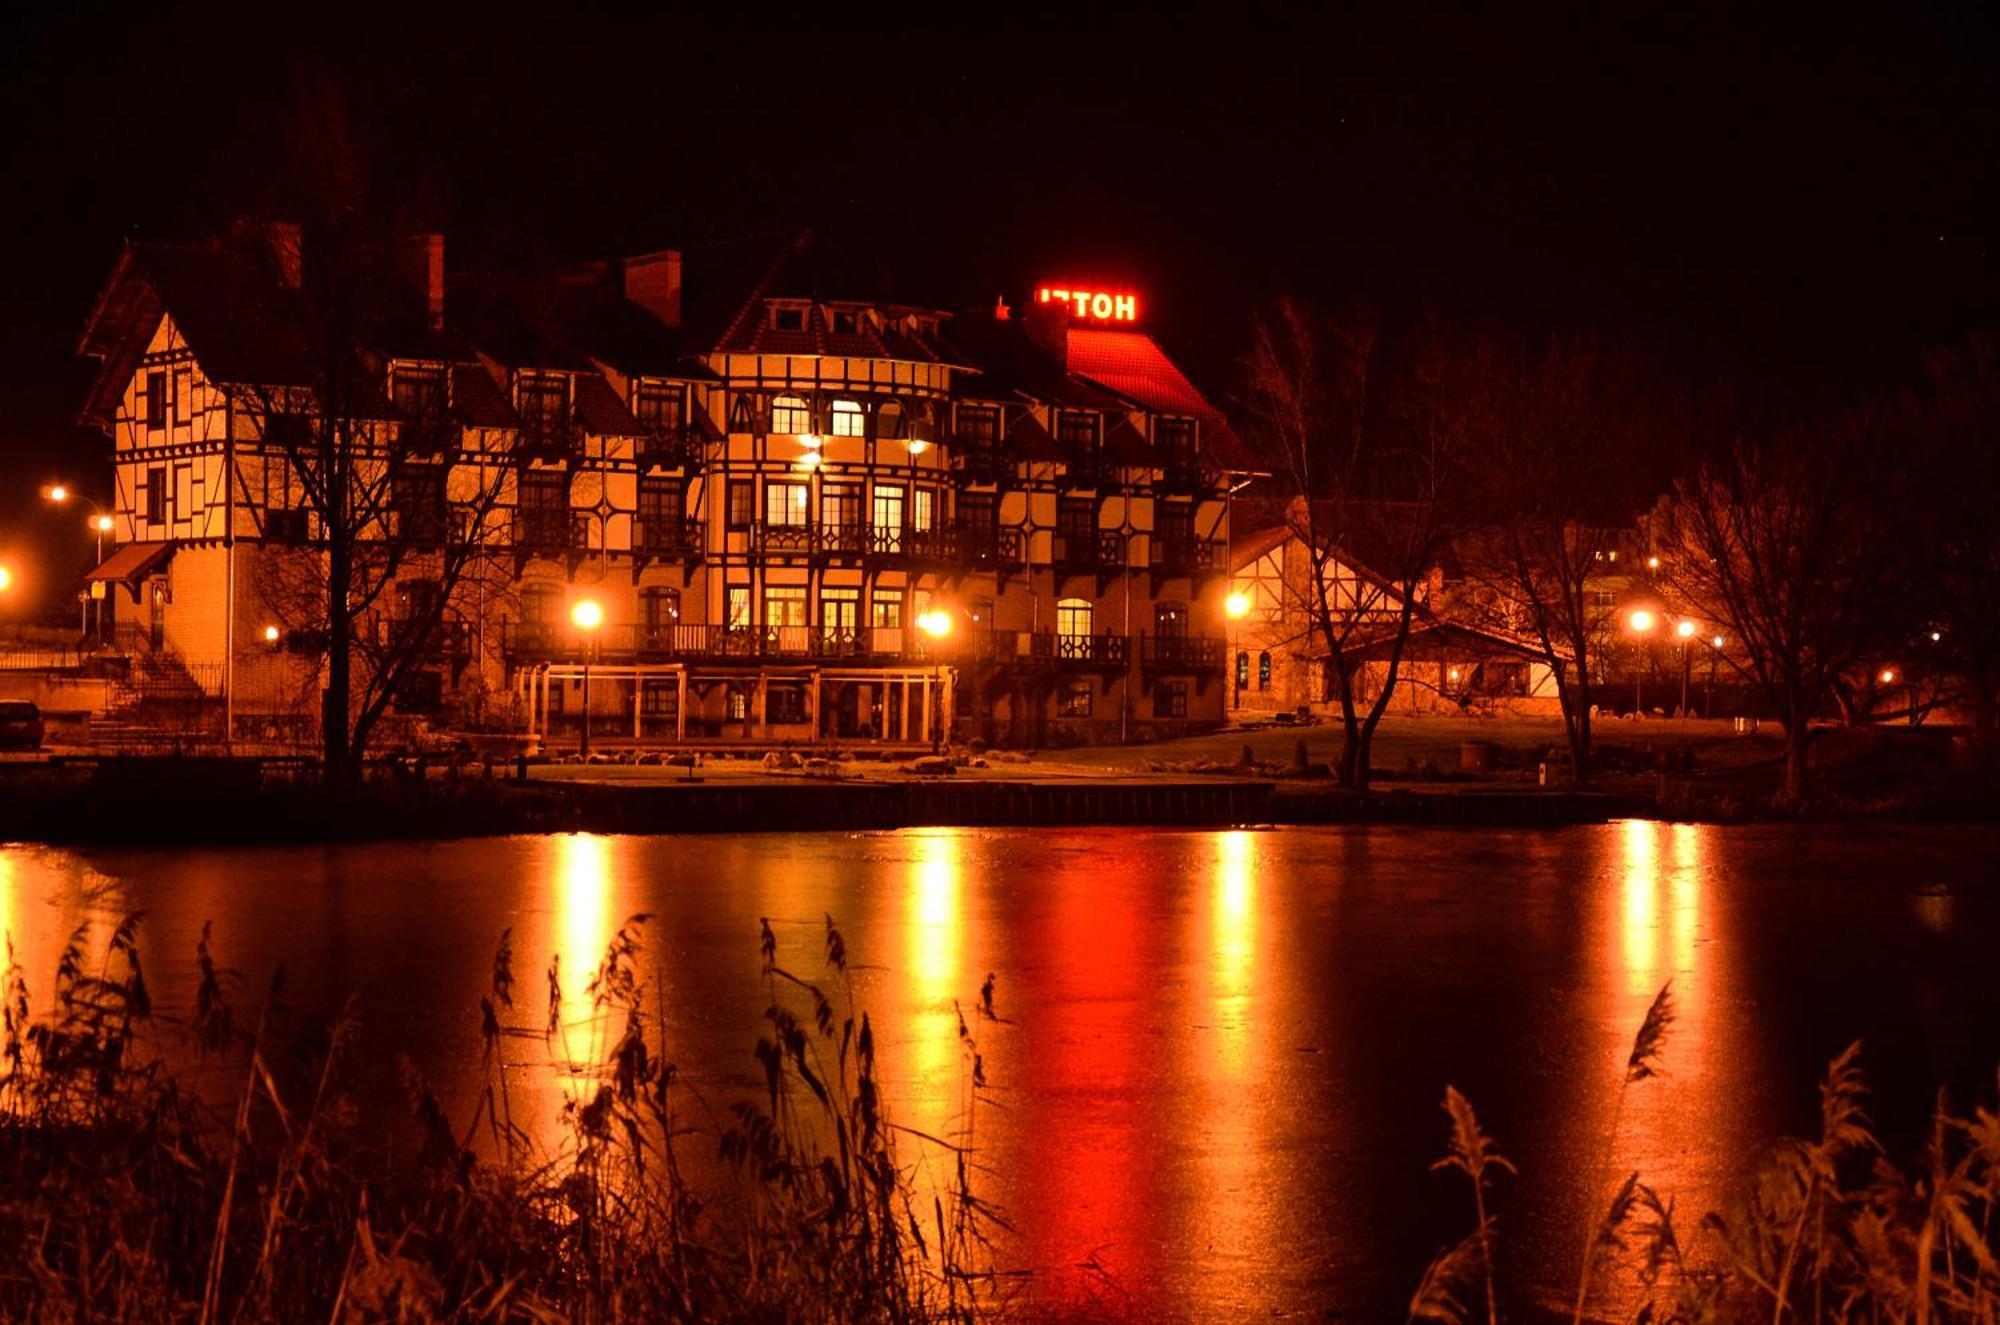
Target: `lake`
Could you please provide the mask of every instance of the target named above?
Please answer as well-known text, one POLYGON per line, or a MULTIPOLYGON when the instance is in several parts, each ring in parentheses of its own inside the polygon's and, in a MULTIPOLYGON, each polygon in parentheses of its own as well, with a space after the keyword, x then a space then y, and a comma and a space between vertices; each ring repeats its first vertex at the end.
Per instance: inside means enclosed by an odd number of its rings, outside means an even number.
MULTIPOLYGON (((1142 1317, 1230 1319, 1248 1312, 1400 1320, 1425 1262, 1472 1223, 1464 1180, 1428 1168, 1445 1146, 1444 1088, 1461 1088, 1520 1175, 1498 1180, 1499 1268, 1517 1304, 1565 1308, 1600 1175, 1637 1170, 1680 1203, 1684 1237, 1744 1163, 1777 1134, 1815 1127, 1819 1071, 1850 1039, 1864 1038, 1877 1118, 1894 1140, 1913 1145, 1937 1088, 1991 1102, 2000 1038, 2000 831, 1966 828, 1676 825, 1636 821, 1542 832, 1370 827, 1228 831, 922 829, 845 835, 500 838, 419 844, 159 851, 0 847, 0 912, 39 1009, 49 1006, 54 960, 70 930, 143 910, 142 951, 161 1012, 188 1010, 201 924, 212 920, 217 958, 244 974, 246 1007, 282 962, 290 1002, 332 1008, 355 995, 369 1050, 409 1054, 462 1121, 483 1081, 479 1007, 502 929, 512 929, 521 1023, 543 1019, 545 969, 558 953, 566 1008, 583 1007, 588 973, 625 917, 646 911, 644 959, 698 1126, 762 1078, 751 1052, 768 998, 758 955, 758 918, 769 917, 784 966, 822 976, 825 915, 845 932, 856 1002, 872 1014, 892 1117, 925 1133, 953 1133, 968 1093, 954 1000, 965 1007, 991 1085, 973 1127, 987 1191, 1017 1231, 998 1246, 1002 1266, 1035 1269, 1050 1293, 1142 1317), (1677 1008, 1658 1079, 1637 1083, 1617 1104, 1625 1054, 1649 1001, 1670 980, 1677 1008), (997 1023, 973 1015, 987 973, 994 974, 997 1023)), ((552 1137, 575 1046, 519 1046, 515 1115, 552 1137)))

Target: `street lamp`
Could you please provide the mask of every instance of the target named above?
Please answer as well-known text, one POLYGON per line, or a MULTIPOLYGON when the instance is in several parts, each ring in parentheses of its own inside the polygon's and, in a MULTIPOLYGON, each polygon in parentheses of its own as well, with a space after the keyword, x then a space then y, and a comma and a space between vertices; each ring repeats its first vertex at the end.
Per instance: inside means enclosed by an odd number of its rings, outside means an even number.
POLYGON ((55 483, 48 486, 45 491, 48 500, 59 505, 66 503, 70 495, 69 491, 63 483, 55 483))
MULTIPOLYGON (((1645 608, 1632 610, 1628 618, 1628 625, 1633 634, 1642 640, 1650 633, 1656 623, 1655 615, 1645 608)), ((1643 715, 1643 665, 1634 664, 1634 716, 1643 715)), ((1643 647, 1641 664, 1644 660, 1643 647)))
POLYGON ((589 753, 590 717, 590 700, 589 687, 591 654, 595 631, 604 623, 604 612, 601 604, 591 599, 582 599, 573 604, 571 611, 571 621, 584 638, 579 756, 586 759, 589 753))
POLYGON ((1227 664, 1230 670, 1232 710, 1240 713, 1243 677, 1239 668, 1237 657, 1239 646, 1236 624, 1246 618, 1251 608, 1251 598, 1239 589, 1228 594, 1224 602, 1225 615, 1230 623, 1228 645, 1230 656, 1227 664))
POLYGON ((13 583, 13 573, 10 568, 4 565, 0 565, 0 594, 11 590, 13 583))
POLYGON ((1684 719, 1688 712, 1688 691, 1691 666, 1690 642, 1696 631, 1696 625, 1692 620, 1684 619, 1676 624, 1675 631, 1679 641, 1679 648, 1683 662, 1679 713, 1684 719))
MULTIPOLYGON (((917 615, 916 622, 917 628, 934 641, 941 641, 952 633, 954 625, 950 612, 935 607, 917 615)), ((937 694, 938 714, 933 730, 933 754, 941 753, 944 734, 945 717, 942 706, 942 659, 933 652, 934 684, 937 694)))

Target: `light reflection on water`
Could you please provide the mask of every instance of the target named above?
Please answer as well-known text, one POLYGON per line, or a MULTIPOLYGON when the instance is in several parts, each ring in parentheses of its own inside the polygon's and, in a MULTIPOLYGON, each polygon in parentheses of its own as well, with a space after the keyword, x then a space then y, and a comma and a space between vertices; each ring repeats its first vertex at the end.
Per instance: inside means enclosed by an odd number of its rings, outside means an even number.
POLYGON ((1427 1170, 1444 1142, 1437 1102, 1447 1081, 1463 1087, 1522 1174, 1499 1187, 1503 1276, 1522 1299, 1561 1304, 1598 1184, 1637 1170, 1698 1213, 1745 1158, 1780 1129, 1809 1127, 1819 1065, 1850 1038, 1867 1035, 1878 1074, 1904 1089, 1879 1093, 1877 1115, 1919 1117, 1935 1083, 1979 1084, 2000 1057, 2000 995, 1989 969, 2000 931, 1992 833, 1709 828, 1636 822, 1547 834, 1350 829, 1217 832, 915 830, 899 833, 741 838, 552 837, 325 849, 72 853, 0 846, 0 916, 44 1009, 56 952, 81 919, 97 941, 126 910, 149 912, 142 940, 157 1004, 171 1014, 192 1002, 191 951, 204 919, 215 920, 217 954, 258 991, 284 961, 292 1000, 330 1006, 357 990, 371 1045, 412 1055, 462 1119, 482 1082, 477 1012, 501 929, 512 926, 518 1036, 509 1041, 515 1119, 553 1144, 564 1096, 595 1087, 590 1068, 620 1028, 591 1015, 588 983, 621 924, 645 910, 643 976, 701 1120, 757 1083, 750 1052, 767 998, 756 952, 757 918, 769 916, 786 967, 824 982, 824 916, 844 929, 857 1005, 872 1014, 891 1116, 920 1133, 969 1139, 1019 1237, 1002 1241, 1002 1259, 1137 1315, 1226 1318, 1264 1307, 1398 1318, 1427 1256, 1465 1231, 1459 1191, 1427 1170), (1670 981, 1678 1012, 1657 1079, 1620 1091, 1625 1054, 1649 1000, 1670 981), (962 1005, 993 1085, 973 1117, 956 1007, 962 1005), (566 1033, 546 1042, 544 973, 557 957, 566 1033), (994 971, 999 1022, 977 1016, 979 983, 994 971))

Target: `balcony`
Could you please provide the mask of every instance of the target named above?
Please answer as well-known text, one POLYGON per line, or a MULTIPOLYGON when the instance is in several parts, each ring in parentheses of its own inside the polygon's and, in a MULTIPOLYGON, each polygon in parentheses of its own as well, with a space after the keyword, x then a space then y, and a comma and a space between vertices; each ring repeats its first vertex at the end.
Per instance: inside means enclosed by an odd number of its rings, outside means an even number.
POLYGON ((705 531, 700 521, 687 518, 672 518, 648 519, 641 517, 634 523, 634 551, 637 556, 672 561, 698 562, 704 557, 705 531))
POLYGON ((1190 635, 1148 635, 1141 638, 1141 664, 1149 670, 1171 672, 1220 672, 1226 662, 1226 641, 1217 637, 1190 635))
POLYGON ((423 550, 440 550, 448 543, 461 544, 467 541, 472 516, 467 509, 447 506, 440 502, 392 507, 386 514, 386 528, 389 539, 407 548, 423 550))
POLYGON ((808 556, 818 549, 821 541, 817 527, 804 524, 776 524, 760 522, 752 526, 754 548, 760 554, 786 556, 808 556))
MULTIPOLYGON (((613 624, 602 627, 587 639, 564 623, 516 622, 502 624, 502 652, 512 664, 567 663, 613 664, 739 661, 852 663, 893 661, 920 662, 931 659, 930 640, 900 628, 804 626, 728 626, 697 624, 613 624)), ((947 640, 939 653, 951 657, 951 642, 947 640)))
POLYGON ((1010 482, 1016 476, 1017 460, 1013 453, 1003 444, 995 440, 960 439, 952 443, 952 453, 957 461, 956 474, 961 484, 982 485, 1001 485, 1010 482))
POLYGON ((960 525, 949 531, 949 544, 945 559, 957 562, 973 570, 989 571, 1019 568, 1024 563, 1022 531, 1018 528, 987 525, 960 525))
POLYGON ((1187 536, 1168 537, 1155 534, 1150 540, 1150 567, 1155 574, 1163 576, 1200 576, 1222 570, 1227 549, 1221 540, 1199 539, 1187 536))
POLYGON ((582 513, 564 509, 545 510, 529 508, 516 510, 513 515, 512 540, 517 553, 531 556, 566 557, 583 553, 588 547, 588 517, 582 513))
POLYGON ((641 472, 653 469, 695 471, 702 467, 704 457, 702 448, 690 429, 681 428, 647 434, 637 440, 634 457, 641 472))
POLYGON ((1052 561, 1058 572, 1074 574, 1100 573, 1107 574, 1123 569, 1125 553, 1124 536, 1116 530, 1100 529, 1087 532, 1057 532, 1053 539, 1052 561))
MULTIPOLYGON (((473 637, 470 623, 460 618, 446 617, 435 622, 417 654, 425 659, 460 663, 470 660, 473 650, 473 637)), ((399 617, 377 617, 372 620, 371 642, 377 649, 388 650, 396 648, 405 643, 416 626, 412 619, 399 617)))
POLYGON ((874 530, 868 525, 857 523, 835 523, 820 525, 817 550, 831 556, 860 557, 870 554, 873 550, 874 530))
POLYGON ((573 422, 530 418, 525 419, 516 437, 514 452, 518 460, 573 463, 582 457, 582 432, 573 422))
POLYGON ((1196 453, 1185 449, 1175 449, 1163 452, 1153 486, 1156 492, 1187 495, 1204 491, 1212 485, 1212 480, 1196 453))
POLYGON ((984 631, 970 637, 967 650, 972 660, 1003 665, 1016 664, 1056 666, 1123 668, 1129 656, 1129 638, 1123 635, 1062 633, 1050 631, 984 631))

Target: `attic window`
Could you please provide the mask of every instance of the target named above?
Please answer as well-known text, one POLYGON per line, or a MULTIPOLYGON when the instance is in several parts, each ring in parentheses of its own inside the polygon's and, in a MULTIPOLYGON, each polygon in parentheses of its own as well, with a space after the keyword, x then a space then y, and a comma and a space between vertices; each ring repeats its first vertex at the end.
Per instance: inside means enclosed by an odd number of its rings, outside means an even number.
POLYGON ((776 308, 772 310, 772 330, 797 332, 804 330, 804 309, 794 307, 792 308, 776 308))
POLYGON ((851 310, 835 310, 832 315, 832 326, 835 334, 852 335, 858 333, 858 314, 851 310))

